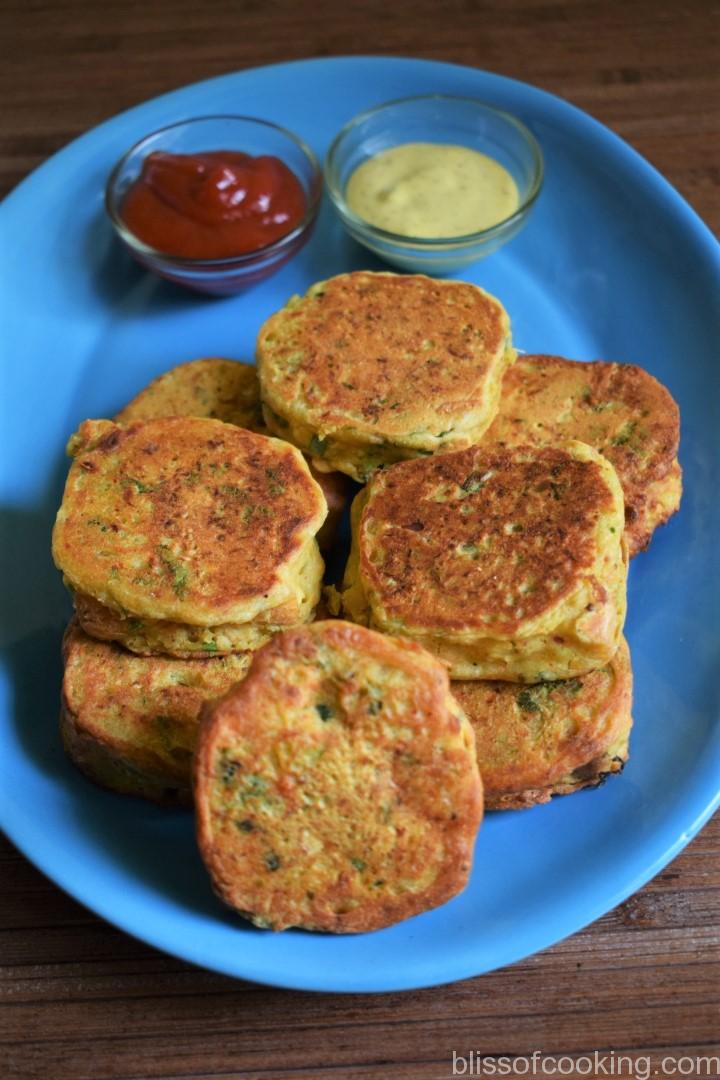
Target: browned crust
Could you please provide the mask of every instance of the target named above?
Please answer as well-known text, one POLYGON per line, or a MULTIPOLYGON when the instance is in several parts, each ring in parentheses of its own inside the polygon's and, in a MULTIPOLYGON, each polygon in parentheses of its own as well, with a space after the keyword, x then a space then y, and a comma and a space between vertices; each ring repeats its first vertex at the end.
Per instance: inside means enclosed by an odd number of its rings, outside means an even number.
POLYGON ((61 697, 61 733, 68 755, 83 772, 105 788, 163 803, 191 805, 191 762, 199 724, 199 711, 204 702, 219 696, 242 677, 248 661, 241 655, 224 661, 212 658, 181 661, 162 657, 140 658, 118 647, 88 637, 73 618, 63 637, 64 670, 61 697))
MULTIPOLYGON (((263 420, 256 366, 244 362, 222 358, 201 358, 177 365, 156 378, 115 416, 116 422, 126 424, 134 421, 173 416, 192 416, 218 419, 267 436, 269 432, 263 420)), ((328 515, 316 538, 322 551, 328 551, 332 548, 340 519, 349 496, 350 486, 347 477, 337 472, 319 472, 308 459, 310 474, 322 489, 328 506, 328 515)))
MULTIPOLYGON (((194 782, 198 844, 219 896, 232 907, 263 925, 278 930, 293 926, 339 933, 360 933, 385 927, 446 902, 465 887, 471 868, 474 840, 482 815, 482 785, 475 765, 472 732, 450 696, 445 668, 420 647, 338 620, 283 632, 255 653, 250 671, 243 683, 204 712, 195 764, 194 782), (318 642, 328 648, 365 656, 405 674, 413 680, 415 712, 399 717, 403 724, 414 730, 413 753, 431 755, 414 783, 407 772, 401 798, 418 801, 442 837, 443 862, 430 886, 421 892, 375 897, 353 910, 341 911, 347 885, 343 874, 309 899, 306 914, 300 914, 296 898, 287 894, 281 882, 270 892, 259 893, 246 883, 251 879, 249 856, 238 844, 225 851, 222 833, 216 838, 211 807, 212 788, 217 784, 215 764, 217 749, 242 733, 262 744, 268 728, 268 710, 290 709, 297 699, 298 688, 277 676, 278 668, 288 664, 300 670, 316 663, 318 642), (470 739, 461 761, 456 750, 452 772, 445 773, 432 756, 435 739, 452 731, 470 739), (447 815, 447 800, 453 801, 454 813, 447 815)), ((405 870, 425 869, 421 852, 409 853, 415 865, 405 864, 405 870)), ((345 724, 352 731, 358 716, 349 712, 345 724)), ((370 792, 364 810, 372 814, 370 792)), ((281 788, 289 799, 287 782, 281 788)), ((330 809, 342 814, 343 806, 330 809)))
POLYGON ((587 775, 565 783, 558 783, 546 788, 530 789, 522 792, 503 795, 489 795, 484 808, 489 811, 524 809, 550 802, 554 797, 571 794, 580 790, 601 785, 609 776, 622 772, 628 758, 628 753, 615 755, 611 758, 604 754, 587 765, 587 775))
POLYGON ((492 360, 501 357, 508 329, 502 305, 475 286, 464 282, 437 281, 426 276, 359 271, 334 277, 313 288, 306 296, 270 317, 259 332, 258 361, 263 397, 291 412, 295 401, 302 403, 302 418, 317 429, 351 427, 376 439, 379 434, 401 437, 444 416, 450 425, 454 417, 486 407, 487 382, 492 360), (265 363, 276 364, 302 352, 302 364, 284 373, 280 383, 266 373, 265 363))
POLYGON ((160 375, 138 393, 115 417, 118 423, 126 424, 136 421, 163 417, 190 416, 213 418, 261 433, 267 433, 263 423, 258 383, 255 366, 240 361, 216 357, 197 359, 177 365, 160 375))
POLYGON ((74 458, 53 537, 54 560, 76 589, 137 614, 203 625, 237 621, 232 613, 249 602, 259 602, 279 584, 279 576, 322 522, 326 511, 324 500, 297 451, 284 444, 216 420, 182 417, 136 422, 123 428, 108 421, 86 421, 73 441, 74 458))
POLYGON ((82 773, 101 788, 125 795, 142 798, 165 806, 192 806, 192 792, 189 782, 161 773, 154 774, 146 768, 133 764, 131 757, 100 741, 82 729, 77 716, 71 712, 63 698, 60 714, 60 732, 64 748, 68 756, 82 773))
POLYGON ((632 694, 632 672, 629 649, 624 638, 614 658, 606 667, 571 680, 522 687, 498 681, 477 682, 459 681, 451 683, 451 689, 474 728, 479 767, 482 774, 487 806, 507 805, 518 800, 524 805, 544 801, 554 793, 573 790, 598 780, 593 764, 603 767, 608 751, 631 726, 632 694), (572 774, 573 780, 569 784, 561 782, 572 774))
POLYGON ((485 633, 512 635, 524 624, 556 606, 573 591, 581 574, 590 568, 596 555, 595 532, 598 516, 613 509, 614 498, 596 461, 578 460, 562 447, 504 447, 483 446, 394 465, 374 477, 360 523, 360 571, 365 587, 381 600, 384 617, 406 627, 426 627, 453 632, 472 628, 485 633), (530 591, 515 595, 521 578, 531 583, 530 591), (477 546, 477 551, 466 555, 457 550, 468 543, 477 546), (515 602, 510 607, 505 599, 512 593, 515 602), (437 493, 446 493, 448 498, 438 502, 437 493))
POLYGON ((679 408, 667 388, 640 366, 600 361, 586 363, 549 355, 521 355, 504 376, 500 406, 497 417, 484 437, 485 441, 509 444, 550 441, 559 435, 584 441, 604 454, 616 468, 625 496, 627 534, 631 557, 647 546, 655 528, 664 523, 679 507, 682 487, 680 466, 677 460, 680 431, 679 408))

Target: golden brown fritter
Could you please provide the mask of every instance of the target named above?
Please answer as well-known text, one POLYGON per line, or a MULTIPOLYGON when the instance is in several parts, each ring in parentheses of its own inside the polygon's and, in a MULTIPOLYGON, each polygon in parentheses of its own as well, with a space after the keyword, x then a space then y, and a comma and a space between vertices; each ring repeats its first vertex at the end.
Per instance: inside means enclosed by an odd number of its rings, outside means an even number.
POLYGON ((187 805, 191 804, 191 764, 199 727, 199 710, 205 702, 220 697, 244 677, 250 662, 250 654, 187 661, 164 657, 138 657, 113 644, 106 644, 87 636, 74 619, 66 631, 63 646, 65 667, 62 693, 61 730, 65 747, 72 760, 90 779, 109 789, 163 803, 187 805))
POLYGON ((499 302, 475 285, 456 281, 438 281, 425 276, 358 271, 315 284, 303 298, 295 297, 263 325, 258 338, 257 359, 265 416, 270 430, 313 456, 318 467, 337 468, 363 483, 379 465, 434 452, 455 449, 479 441, 496 412, 503 372, 513 359, 508 316, 499 302))
POLYGON ((553 794, 568 793, 599 782, 607 773, 619 771, 627 760, 632 704, 632 673, 628 648, 624 638, 610 664, 580 677, 522 687, 501 681, 453 681, 450 688, 473 726, 487 809, 517 808, 547 802, 553 794))
POLYGON ((256 369, 252 366, 235 360, 214 357, 198 359, 178 365, 162 374, 145 387, 115 416, 116 422, 125 424, 140 420, 180 416, 196 416, 216 419, 265 434, 256 369))
MULTIPOLYGON (((116 422, 126 424, 134 421, 173 416, 195 416, 219 419, 264 435, 270 434, 263 420, 256 366, 233 360, 218 358, 203 358, 178 365, 154 380, 116 415, 116 422)), ((310 473, 322 489, 329 510, 326 519, 316 536, 322 552, 330 550, 349 496, 349 482, 342 473, 316 470, 310 461, 310 473)))
POLYGON ((353 546, 343 585, 342 606, 354 621, 414 638, 450 664, 453 678, 493 678, 529 682, 570 677, 607 664, 619 644, 626 604, 626 560, 623 544, 623 505, 621 488, 611 465, 593 449, 576 441, 557 447, 503 447, 491 444, 396 465, 378 473, 358 499, 353 514, 353 546))
POLYGON ((416 644, 392 639, 342 621, 328 621, 282 633, 256 653, 245 681, 204 713, 196 762, 195 789, 199 846, 220 897, 257 925, 278 930, 293 926, 336 932, 362 932, 384 927, 443 903, 465 887, 471 867, 473 844, 482 813, 482 791, 471 728, 451 695, 445 668, 416 644))
POLYGON ((73 461, 53 535, 53 555, 73 593, 110 609, 107 617, 121 624, 117 640, 130 645, 139 632, 147 636, 147 646, 138 651, 164 651, 181 656, 194 649, 215 652, 242 651, 247 647, 241 633, 253 624, 269 628, 310 618, 319 594, 322 563, 314 537, 326 514, 325 502, 301 455, 292 446, 215 420, 184 417, 135 422, 125 427, 106 421, 86 421, 70 444, 73 461), (189 627, 188 641, 178 641, 177 627, 189 627))
POLYGON ((614 464, 624 492, 626 529, 631 557, 647 546, 656 527, 664 523, 679 507, 682 488, 681 471, 677 458, 679 439, 679 410, 669 391, 648 372, 634 365, 602 362, 583 363, 545 355, 523 355, 504 377, 499 412, 483 441, 507 444, 552 443, 559 437, 583 440, 604 454, 614 464))

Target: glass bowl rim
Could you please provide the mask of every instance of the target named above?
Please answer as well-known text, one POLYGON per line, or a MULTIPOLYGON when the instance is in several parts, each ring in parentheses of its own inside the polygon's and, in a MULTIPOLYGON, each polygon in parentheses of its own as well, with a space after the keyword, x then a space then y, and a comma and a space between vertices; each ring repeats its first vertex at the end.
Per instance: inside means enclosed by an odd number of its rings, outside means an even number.
POLYGON ((107 214, 121 239, 141 255, 159 260, 171 266, 204 269, 218 269, 236 267, 249 264, 275 254, 294 241, 311 225, 317 214, 323 187, 323 170, 317 155, 302 138, 283 126, 261 118, 238 114, 211 114, 179 120, 163 126, 145 135, 134 143, 116 162, 111 170, 105 185, 104 203, 107 214), (169 254, 144 243, 127 226, 116 208, 116 185, 123 168, 131 156, 141 149, 144 143, 173 130, 200 122, 201 121, 243 121, 274 130, 289 139, 307 159, 312 169, 312 176, 307 199, 307 209, 301 221, 291 230, 271 243, 249 252, 215 259, 197 259, 169 254))
POLYGON ((406 248, 413 247, 427 250, 468 247, 496 238, 523 217, 530 209, 539 196, 544 180, 544 160, 540 144, 528 127, 515 115, 479 99, 459 95, 428 94, 408 96, 391 100, 357 114, 338 131, 326 153, 324 161, 324 179, 330 198, 342 217, 348 224, 373 237, 406 248), (398 233, 373 225, 350 209, 333 176, 336 155, 342 142, 359 124, 391 107, 422 102, 443 102, 471 104, 504 120, 516 129, 530 149, 533 163, 532 183, 527 195, 513 213, 490 227, 467 234, 451 237, 430 238, 416 237, 398 233))

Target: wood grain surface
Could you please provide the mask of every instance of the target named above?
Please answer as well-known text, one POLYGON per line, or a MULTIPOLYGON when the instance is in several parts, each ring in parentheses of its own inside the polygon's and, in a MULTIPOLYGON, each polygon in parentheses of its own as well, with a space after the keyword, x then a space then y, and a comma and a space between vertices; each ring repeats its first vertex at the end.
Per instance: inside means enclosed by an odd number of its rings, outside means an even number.
MULTIPOLYGON (((28 1080, 112 1080, 228 1077, 435 1078, 451 1076, 453 1051, 469 1065, 470 1055, 569 1055, 564 1075, 631 1075, 629 1063, 602 1058, 611 1050, 633 1056, 636 1075, 718 1076, 720 1067, 698 1059, 720 1054, 720 824, 716 819, 662 875, 620 907, 569 940, 510 968, 447 987, 403 994, 335 996, 276 991, 206 973, 155 952, 102 922, 60 892, 5 841, 0 841, 0 1077, 28 1080), (589 1073, 581 1055, 601 1054, 589 1073)), ((0 69, 0 193, 5 193, 39 163, 80 133, 127 107, 188 82, 255 65, 303 57, 366 53, 428 57, 477 66, 532 82, 575 103, 622 135, 675 185, 713 230, 720 230, 720 7, 715 2, 498 0, 369 0, 365 3, 281 0, 1 0, 3 59, 0 69)))

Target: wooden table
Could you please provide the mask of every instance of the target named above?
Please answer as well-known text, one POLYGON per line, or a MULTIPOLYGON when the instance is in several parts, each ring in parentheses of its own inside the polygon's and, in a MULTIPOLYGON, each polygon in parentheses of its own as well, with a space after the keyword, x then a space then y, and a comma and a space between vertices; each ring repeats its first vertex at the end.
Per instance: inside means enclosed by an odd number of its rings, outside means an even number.
MULTIPOLYGON (((636 1075, 643 1075, 646 1054, 658 1070, 665 1055, 717 1054, 720 1025, 720 823, 716 820, 650 885, 585 931, 542 954, 502 971, 444 988, 401 994, 362 996, 313 995, 264 989, 193 969, 126 937, 67 898, 3 840, 0 847, 0 995, 0 1075, 48 1080, 233 1077, 432 1078, 450 1076, 453 1053, 580 1055, 612 1049, 640 1056, 636 1075)), ((4 0, 0 16, 8 43, 0 70, 0 191, 5 192, 35 166, 78 134, 123 109, 181 84, 240 68, 300 57, 358 53, 423 56, 478 66, 526 80, 565 97, 613 128, 660 169, 716 231, 720 226, 718 5, 707 0, 684 3, 644 0, 444 0, 378 0, 346 5, 324 0, 305 6, 291 0, 4 0)), ((717 1075, 701 1066, 686 1075, 717 1075)))

